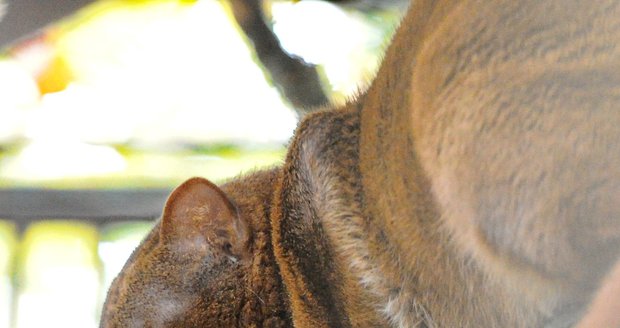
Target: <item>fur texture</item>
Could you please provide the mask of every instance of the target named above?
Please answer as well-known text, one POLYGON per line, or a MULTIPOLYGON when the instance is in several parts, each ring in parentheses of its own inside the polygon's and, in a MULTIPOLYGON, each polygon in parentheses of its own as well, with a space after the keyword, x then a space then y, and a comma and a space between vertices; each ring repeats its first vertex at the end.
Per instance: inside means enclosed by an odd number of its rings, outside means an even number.
MULTIPOLYGON (((618 284, 616 273, 604 280, 620 253, 620 2, 603 0, 499 1, 415 0, 411 6, 387 52, 382 67, 368 90, 343 108, 311 114, 299 124, 282 168, 241 179, 223 188, 223 198, 241 204, 239 214, 246 224, 210 219, 210 228, 197 236, 205 236, 220 223, 223 233, 205 247, 216 250, 213 257, 196 250, 179 263, 152 251, 160 248, 157 231, 150 235, 129 262, 109 292, 102 327, 144 325, 135 318, 176 318, 176 323, 151 326, 252 326, 276 318, 278 324, 304 327, 572 327, 584 313, 597 314, 597 301, 587 310, 592 297, 603 297, 618 284), (272 294, 274 302, 251 313, 249 322, 232 319, 251 297, 248 287, 263 299, 272 294), (263 279, 254 280, 258 259, 265 264, 263 279), (188 277, 197 290, 178 284, 188 277), (195 302, 211 304, 207 312, 195 302)), ((206 204, 221 196, 200 200, 206 204)))
POLYGON ((291 325, 287 302, 271 246, 271 229, 268 219, 271 208, 272 188, 276 181, 276 170, 255 173, 244 177, 243 184, 235 180, 224 185, 221 190, 203 179, 192 179, 176 189, 168 201, 162 220, 147 237, 130 258, 120 274, 112 284, 102 314, 101 327, 287 327, 291 325))

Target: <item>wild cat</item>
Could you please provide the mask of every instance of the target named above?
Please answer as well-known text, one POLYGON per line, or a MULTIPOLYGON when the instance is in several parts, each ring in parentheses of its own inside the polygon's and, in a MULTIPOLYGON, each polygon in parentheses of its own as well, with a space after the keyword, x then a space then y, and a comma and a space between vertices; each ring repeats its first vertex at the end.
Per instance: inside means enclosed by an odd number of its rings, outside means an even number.
POLYGON ((603 280, 619 257, 620 233, 620 1, 443 1, 417 0, 412 3, 386 53, 381 69, 369 89, 342 107, 311 114, 299 124, 283 166, 245 176, 218 187, 199 177, 180 186, 169 198, 160 222, 134 253, 110 289, 101 321, 101 327, 219 327, 224 326, 381 327, 572 327, 586 314, 597 313, 598 306, 590 301, 614 286, 614 274, 603 280))

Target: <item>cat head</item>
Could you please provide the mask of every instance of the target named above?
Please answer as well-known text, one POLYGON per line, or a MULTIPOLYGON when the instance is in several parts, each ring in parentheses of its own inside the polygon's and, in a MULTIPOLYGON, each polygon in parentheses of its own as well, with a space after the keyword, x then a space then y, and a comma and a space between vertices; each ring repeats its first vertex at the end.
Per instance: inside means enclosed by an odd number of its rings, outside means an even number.
POLYGON ((172 192, 165 206, 161 220, 132 255, 110 288, 102 314, 101 327, 186 327, 266 325, 271 326, 289 325, 289 313, 283 295, 283 288, 272 250, 269 220, 271 189, 275 181, 275 172, 268 171, 226 184, 222 190, 207 180, 200 178, 190 179, 172 192))

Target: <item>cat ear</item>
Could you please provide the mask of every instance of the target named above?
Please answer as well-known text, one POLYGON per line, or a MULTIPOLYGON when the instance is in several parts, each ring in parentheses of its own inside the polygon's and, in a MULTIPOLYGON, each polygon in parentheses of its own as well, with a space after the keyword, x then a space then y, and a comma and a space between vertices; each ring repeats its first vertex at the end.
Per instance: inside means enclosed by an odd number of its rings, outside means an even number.
POLYGON ((230 255, 242 257, 247 253, 250 232, 246 222, 240 218, 235 207, 223 191, 206 179, 200 178, 192 178, 179 186, 170 194, 165 206, 160 231, 160 236, 163 241, 180 247, 189 248, 198 247, 199 249, 214 248, 230 255))

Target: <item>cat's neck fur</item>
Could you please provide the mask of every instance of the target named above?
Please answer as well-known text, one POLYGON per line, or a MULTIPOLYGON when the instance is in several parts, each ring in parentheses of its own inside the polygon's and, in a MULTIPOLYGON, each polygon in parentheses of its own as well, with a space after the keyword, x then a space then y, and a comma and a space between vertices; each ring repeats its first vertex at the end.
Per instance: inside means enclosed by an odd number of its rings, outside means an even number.
MULTIPOLYGON (((276 195, 278 213, 272 217, 275 250, 284 280, 291 294, 294 320, 301 327, 360 327, 383 326, 404 327, 503 326, 526 327, 540 325, 544 317, 531 308, 503 300, 511 300, 497 285, 484 279, 484 275, 473 267, 467 266, 448 241, 449 237, 440 227, 437 210, 432 206, 433 201, 421 169, 415 159, 409 159, 402 153, 392 160, 402 162, 415 177, 401 176, 411 189, 404 191, 412 201, 411 208, 403 208, 389 202, 395 201, 387 192, 380 202, 394 210, 386 215, 376 215, 371 207, 365 207, 369 196, 363 192, 359 163, 359 110, 352 104, 349 108, 311 115, 303 121, 290 148, 284 169, 282 182, 276 195), (400 256, 405 252, 415 252, 416 263, 408 263, 400 256), (399 242, 397 233, 408 235, 406 250, 399 242)), ((388 158, 383 158, 378 165, 384 165, 388 158)))
POLYGON ((411 326, 420 321, 432 326, 432 318, 443 318, 438 326, 532 326, 551 325, 576 318, 590 291, 617 256, 610 241, 617 242, 618 236, 613 214, 618 207, 605 199, 617 194, 616 154, 605 147, 617 148, 617 71, 620 55, 616 45, 620 36, 616 28, 619 6, 614 2, 590 4, 574 0, 569 3, 525 1, 514 2, 438 1, 415 0, 406 15, 369 90, 353 106, 360 107, 359 168, 365 206, 363 213, 370 223, 371 250, 387 282, 379 287, 384 312, 396 326, 411 326), (599 229, 610 230, 609 242, 580 233, 580 229, 599 229), (599 202, 594 205, 571 198, 576 194, 587 194, 599 202), (596 134, 605 135, 607 143, 589 143, 596 134), (540 234, 556 237, 553 243, 546 243, 540 234), (601 167, 594 177, 586 167, 601 167), (578 244, 585 249, 573 253, 572 249, 578 244), (570 232, 576 241, 562 238, 570 232), (575 139, 569 143, 564 137, 573 134, 575 139), (608 182, 597 188, 596 180, 608 182))
MULTIPOLYGON (((477 136, 486 140, 494 135, 473 125, 460 129, 458 118, 469 110, 457 97, 460 92, 496 92, 513 96, 515 118, 508 118, 503 124, 519 126, 531 115, 562 128, 571 126, 562 122, 564 109, 582 105, 565 101, 565 106, 555 105, 555 94, 536 95, 538 80, 556 63, 540 55, 545 48, 529 39, 554 42, 554 34, 538 36, 536 27, 518 26, 522 30, 499 29, 495 19, 521 19, 518 9, 529 12, 524 23, 542 24, 546 20, 531 13, 546 9, 559 33, 572 29, 561 24, 564 16, 572 17, 570 10, 534 2, 513 4, 517 8, 504 8, 501 2, 481 6, 489 9, 489 19, 471 20, 459 1, 420 1, 413 2, 385 57, 382 67, 368 91, 339 111, 319 113, 306 118, 296 133, 284 169, 284 178, 276 193, 277 208, 284 212, 273 216, 275 251, 286 285, 290 287, 295 322, 303 326, 371 326, 378 322, 398 327, 421 326, 476 326, 501 327, 562 326, 572 324, 588 296, 583 287, 598 280, 580 271, 588 259, 569 252, 571 241, 561 240, 550 247, 527 235, 543 231, 510 225, 524 218, 510 208, 487 202, 493 198, 474 200, 467 204, 440 189, 451 183, 436 166, 443 165, 444 171, 462 169, 458 161, 466 158, 459 147, 477 147, 477 136), (520 233, 525 236, 512 245, 501 239, 484 243, 490 228, 501 227, 498 233, 520 233), (460 18, 470 25, 458 39, 452 40, 444 29, 453 27, 460 18), (471 205, 487 206, 497 212, 472 217, 466 210, 471 205), (495 87, 493 78, 505 78, 510 71, 520 78, 495 87), (470 91, 459 79, 471 79, 484 75, 470 91), (546 255, 556 250, 567 257, 564 264, 546 255), (536 107, 554 104, 548 117, 540 115, 536 107), (531 60, 534 70, 521 71, 520 60, 531 60), (467 140, 449 142, 452 133, 458 136, 464 130, 467 140), (526 254, 524 247, 538 247, 546 253, 526 254), (521 104, 533 94, 535 104, 521 104), (558 279, 546 269, 567 275, 558 279), (341 300, 366 300, 362 304, 341 300), (502 255, 503 247, 514 247, 502 255), (452 212, 462 207, 463 213, 452 212)), ((494 156, 484 165, 496 164, 496 171, 477 172, 468 166, 465 177, 454 176, 454 183, 481 184, 473 196, 493 196, 493 188, 504 187, 502 177, 506 174, 536 176, 560 169, 575 173, 580 168, 571 162, 553 162, 547 167, 542 160, 529 166, 511 160, 517 149, 513 139, 500 140, 475 155, 494 156)), ((509 201, 531 196, 532 204, 520 204, 525 209, 545 208, 551 194, 535 194, 541 185, 559 188, 558 180, 542 180, 523 187, 508 185, 501 195, 509 201)), ((502 113, 503 103, 495 102, 474 108, 472 123, 500 126, 493 115, 502 113)), ((555 140, 564 148, 561 132, 553 132, 538 140, 527 148, 534 154, 552 150, 545 140, 555 140)), ((581 72, 574 67, 587 67, 594 55, 583 52, 568 71, 581 72)), ((563 214, 550 212, 546 225, 559 225, 563 214)), ((613 158, 595 149, 588 160, 602 158, 609 164, 613 158)), ((523 129, 510 137, 526 138, 536 132, 523 129)), ((586 107, 600 117, 610 117, 607 111, 586 107)), ((586 139, 591 127, 580 127, 580 138, 586 139)), ((564 231, 576 228, 584 218, 575 218, 574 226, 564 226, 564 231)), ((531 212, 532 224, 543 221, 538 213, 531 212)), ((605 264, 591 262, 598 272, 605 272, 605 264)), ((565 53, 568 43, 558 45, 557 54, 565 53)), ((543 87, 554 86, 562 81, 544 81, 543 87)), ((584 244, 596 249, 596 241, 587 239, 584 244)), ((594 30, 587 32, 597 37, 605 32, 594 30)), ((594 38, 588 46, 594 47, 598 39, 594 38)), ((578 22, 575 28, 582 28, 586 23, 578 22)), ((467 189, 457 197, 469 195, 467 189)), ((578 214, 579 207, 569 209, 578 214)), ((607 14, 594 12, 602 18, 607 14)))

